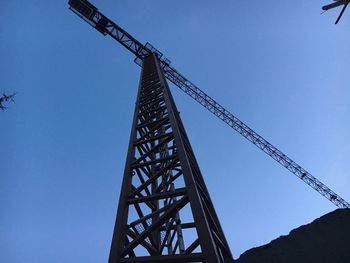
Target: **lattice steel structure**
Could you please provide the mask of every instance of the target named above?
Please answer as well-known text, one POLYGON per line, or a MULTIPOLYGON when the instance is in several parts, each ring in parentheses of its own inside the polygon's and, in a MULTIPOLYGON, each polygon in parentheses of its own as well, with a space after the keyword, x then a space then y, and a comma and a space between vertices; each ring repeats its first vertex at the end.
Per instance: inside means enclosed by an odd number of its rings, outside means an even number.
POLYGON ((340 208, 350 208, 350 204, 297 163, 290 158, 285 154, 256 132, 198 87, 180 73, 173 67, 168 59, 163 57, 162 53, 148 43, 144 45, 115 23, 100 12, 96 7, 86 0, 69 0, 70 9, 85 21, 97 30, 104 35, 108 35, 117 41, 135 55, 135 62, 141 66, 143 59, 152 53, 157 53, 164 72, 165 77, 200 104, 240 134, 299 178, 334 204, 340 208))
POLYGON ((135 62, 142 67, 142 71, 131 135, 118 210, 109 259, 109 263, 136 262, 157 263, 203 262, 210 263, 232 263, 233 259, 215 211, 174 102, 165 79, 170 81, 212 113, 323 196, 340 208, 348 208, 350 204, 244 123, 172 67, 170 61, 162 56, 161 52, 148 43, 144 45, 115 23, 105 16, 87 0, 69 0, 70 9, 101 33, 112 37, 135 55, 135 62))
POLYGON ((134 262, 145 262, 149 263, 162 262, 189 262, 226 263, 233 262, 232 256, 190 144, 166 81, 157 55, 153 53, 144 59, 132 128, 128 153, 110 254, 109 263, 134 262))

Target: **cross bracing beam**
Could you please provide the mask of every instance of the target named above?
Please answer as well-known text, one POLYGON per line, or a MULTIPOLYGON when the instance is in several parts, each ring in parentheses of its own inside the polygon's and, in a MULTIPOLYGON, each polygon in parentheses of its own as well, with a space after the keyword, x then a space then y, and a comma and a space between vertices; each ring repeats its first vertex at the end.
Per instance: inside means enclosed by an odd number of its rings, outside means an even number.
POLYGON ((69 0, 70 9, 104 35, 109 35, 125 47, 135 55, 135 61, 138 65, 142 66, 144 58, 155 52, 163 69, 165 77, 200 104, 240 134, 299 178, 338 207, 341 208, 350 208, 350 204, 306 170, 261 136, 239 119, 181 74, 175 68, 170 65, 170 61, 166 58, 164 58, 162 53, 148 43, 144 45, 119 26, 105 16, 94 6, 86 0, 69 0))

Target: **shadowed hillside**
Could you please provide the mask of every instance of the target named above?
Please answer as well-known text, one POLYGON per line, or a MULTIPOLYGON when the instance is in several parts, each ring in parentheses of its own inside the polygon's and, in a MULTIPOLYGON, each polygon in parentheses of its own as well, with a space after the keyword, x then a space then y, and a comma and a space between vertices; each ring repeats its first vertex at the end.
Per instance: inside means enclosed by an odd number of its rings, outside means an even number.
POLYGON ((319 218, 307 225, 305 225, 293 230, 286 236, 282 236, 263 246, 251 249, 243 253, 236 262, 241 263, 350 263, 350 209, 338 209, 319 218))

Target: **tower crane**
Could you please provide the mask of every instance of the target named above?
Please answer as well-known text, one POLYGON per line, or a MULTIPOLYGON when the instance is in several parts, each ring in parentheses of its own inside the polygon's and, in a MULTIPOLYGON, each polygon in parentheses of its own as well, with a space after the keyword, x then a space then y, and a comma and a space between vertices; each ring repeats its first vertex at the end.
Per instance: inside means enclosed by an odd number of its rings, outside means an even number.
MULTIPOLYGON (((330 201, 339 208, 350 208, 350 204, 297 163, 265 139, 246 124, 226 109, 220 104, 176 70, 171 64, 170 60, 164 57, 163 54, 149 43, 143 44, 136 39, 118 25, 101 13, 96 7, 86 0, 69 0, 70 9, 76 14, 102 34, 108 35, 118 42, 131 52, 135 57, 135 63, 142 67, 143 59, 154 52, 158 57, 166 78, 204 107, 257 147, 291 172, 308 185, 330 201)), ((344 4, 344 10, 350 1, 341 0, 327 7, 327 9, 344 4)))

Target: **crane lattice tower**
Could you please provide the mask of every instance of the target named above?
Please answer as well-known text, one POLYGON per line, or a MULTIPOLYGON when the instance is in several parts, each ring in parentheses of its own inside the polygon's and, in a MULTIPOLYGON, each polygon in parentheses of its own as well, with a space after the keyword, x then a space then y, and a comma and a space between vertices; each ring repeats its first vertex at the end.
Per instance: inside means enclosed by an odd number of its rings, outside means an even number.
POLYGON ((205 262, 211 263, 233 262, 231 253, 218 219, 195 157, 161 67, 156 53, 152 53, 144 59, 132 127, 128 152, 111 249, 109 263, 126 262, 205 262))
POLYGON ((218 263, 230 263, 234 261, 197 162, 167 83, 166 78, 248 140, 338 207, 347 208, 350 204, 270 143, 201 90, 172 67, 169 60, 163 57, 162 53, 148 43, 143 45, 120 27, 101 13, 96 7, 86 0, 69 0, 70 9, 104 35, 111 36, 136 56, 135 62, 142 67, 141 75, 127 157, 109 259, 109 263, 135 262, 152 263, 183 263, 187 262, 218 263))

